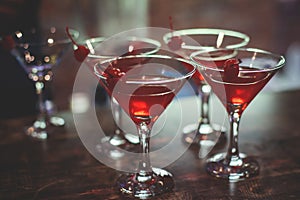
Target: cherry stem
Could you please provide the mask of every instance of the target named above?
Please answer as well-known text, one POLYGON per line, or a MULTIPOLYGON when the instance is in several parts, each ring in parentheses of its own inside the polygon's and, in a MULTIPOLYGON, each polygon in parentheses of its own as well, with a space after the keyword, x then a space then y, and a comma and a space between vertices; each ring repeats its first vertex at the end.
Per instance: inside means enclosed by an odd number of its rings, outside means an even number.
POLYGON ((66 32, 68 36, 74 45, 78 46, 78 45, 71 35, 69 31, 69 27, 67 25, 66 30, 66 32))
POLYGON ((172 34, 172 36, 174 36, 174 32, 173 23, 172 16, 169 16, 169 24, 172 34))

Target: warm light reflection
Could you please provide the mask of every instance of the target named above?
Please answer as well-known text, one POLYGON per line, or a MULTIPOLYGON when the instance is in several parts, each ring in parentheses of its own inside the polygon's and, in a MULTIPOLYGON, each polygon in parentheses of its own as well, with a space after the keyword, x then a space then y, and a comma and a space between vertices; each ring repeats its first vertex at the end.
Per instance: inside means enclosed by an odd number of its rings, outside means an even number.
POLYGON ((48 42, 49 45, 52 45, 54 43, 54 39, 52 38, 48 38, 47 42, 48 42))
POLYGON ((20 38, 24 35, 19 31, 18 31, 15 33, 17 38, 20 38))
POLYGON ((30 48, 29 47, 29 44, 27 43, 25 44, 23 44, 23 48, 26 49, 30 48))
POLYGON ((244 103, 243 99, 238 97, 233 97, 231 101, 233 103, 231 104, 236 104, 240 105, 244 103))
POLYGON ((34 61, 35 57, 33 56, 31 56, 30 52, 26 51, 24 54, 26 62, 30 63, 30 62, 34 61))
POLYGON ((38 81, 38 76, 34 74, 32 74, 32 73, 28 75, 29 79, 31 79, 35 82, 38 81))
POLYGON ((44 76, 44 79, 47 81, 51 80, 51 76, 52 75, 48 74, 44 76))
POLYGON ((47 63, 50 61, 50 57, 49 56, 45 56, 44 58, 44 62, 47 63))
POLYGON ((136 116, 147 116, 149 115, 148 110, 148 106, 145 102, 141 101, 136 101, 131 103, 133 104, 131 105, 133 113, 132 111, 132 113, 136 116))
POLYGON ((55 33, 56 32, 56 28, 55 27, 51 27, 50 30, 51 33, 55 33))

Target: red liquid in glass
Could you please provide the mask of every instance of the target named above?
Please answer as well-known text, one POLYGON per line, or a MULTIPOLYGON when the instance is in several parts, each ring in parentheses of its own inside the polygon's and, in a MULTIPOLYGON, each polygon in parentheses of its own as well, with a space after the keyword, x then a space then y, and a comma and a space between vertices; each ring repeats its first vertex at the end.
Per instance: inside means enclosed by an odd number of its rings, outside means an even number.
POLYGON ((224 71, 220 71, 212 70, 208 68, 202 72, 206 80, 212 88, 213 91, 218 97, 227 109, 227 112, 231 112, 234 105, 238 110, 240 115, 246 108, 253 99, 273 76, 274 72, 263 71, 259 71, 258 69, 240 66, 239 69, 239 75, 235 77, 231 77, 229 78, 225 76, 224 71))
POLYGON ((196 70, 196 71, 192 77, 192 79, 195 83, 195 84, 199 86, 199 85, 203 84, 204 80, 205 82, 204 78, 198 70, 196 70))
MULTIPOLYGON (((141 63, 148 59, 142 58, 131 58, 129 59, 122 59, 109 64, 102 74, 104 78, 100 79, 100 82, 111 96, 113 96, 124 110, 136 124, 140 124, 141 122, 152 123, 156 121, 157 119, 170 103, 185 81, 180 79, 172 81, 166 81, 171 79, 168 77, 153 73, 152 75, 144 75, 140 72, 144 67, 141 63), (153 83, 149 83, 149 81, 153 81, 153 83), (144 84, 142 79, 144 79, 144 84)), ((192 67, 192 65, 187 65, 186 68, 192 67)))
POLYGON ((157 119, 166 108, 173 99, 175 95, 174 91, 165 86, 153 85, 145 85, 139 87, 131 94, 124 92, 119 92, 115 95, 114 95, 117 100, 118 98, 119 103, 124 110, 128 113, 131 118, 136 124, 140 124, 142 122, 150 123, 156 121, 157 119))

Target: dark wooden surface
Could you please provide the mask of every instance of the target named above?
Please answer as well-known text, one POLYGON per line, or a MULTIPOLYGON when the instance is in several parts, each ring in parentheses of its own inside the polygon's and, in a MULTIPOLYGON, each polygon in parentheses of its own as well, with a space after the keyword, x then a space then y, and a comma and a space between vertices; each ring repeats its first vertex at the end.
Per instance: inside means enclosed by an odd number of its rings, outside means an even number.
MULTIPOLYGON (((226 181, 217 179, 207 175, 204 169, 204 160, 198 158, 198 148, 190 148, 177 160, 165 168, 174 174, 175 186, 173 192, 159 196, 152 199, 275 199, 300 199, 300 147, 299 143, 300 137, 300 91, 292 91, 277 93, 264 93, 259 95, 246 110, 241 120, 240 135, 240 151, 256 156, 260 164, 260 176, 236 183, 230 183, 226 181)), ((77 135, 71 113, 67 111, 59 113, 67 119, 67 126, 55 129, 47 141, 42 142, 29 139, 21 130, 33 120, 34 116, 0 121, 0 199, 31 199, 47 199, 51 200, 66 199, 126 199, 115 190, 115 181, 121 173, 102 164, 89 154, 77 135)), ((217 145, 215 150, 211 153, 221 151, 226 148, 226 140, 224 145, 217 145)), ((111 117, 103 113, 108 112, 102 108, 102 117, 111 117)), ((105 125, 112 126, 112 122, 105 125)))

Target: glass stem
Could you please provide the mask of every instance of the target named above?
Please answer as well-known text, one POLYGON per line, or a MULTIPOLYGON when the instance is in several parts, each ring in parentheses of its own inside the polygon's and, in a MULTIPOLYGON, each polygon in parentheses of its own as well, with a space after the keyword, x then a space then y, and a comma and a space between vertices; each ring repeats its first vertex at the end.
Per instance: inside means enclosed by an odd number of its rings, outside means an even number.
POLYGON ((41 121, 45 123, 46 121, 47 114, 46 110, 45 105, 43 94, 44 84, 43 82, 38 81, 35 83, 36 93, 38 96, 38 104, 39 112, 38 121, 41 121))
POLYGON ((151 179, 152 169, 150 161, 149 150, 150 141, 150 137, 151 129, 144 121, 137 126, 140 143, 142 152, 140 161, 139 162, 138 175, 139 177, 137 178, 141 178, 143 179, 139 181, 143 181, 143 182, 148 180, 151 179))
POLYGON ((225 162, 229 162, 227 164, 230 166, 240 166, 244 163, 243 162, 239 155, 238 142, 239 125, 241 116, 241 115, 236 108, 235 111, 231 112, 230 112, 229 116, 230 122, 230 141, 226 157, 225 162))
POLYGON ((119 127, 119 126, 122 120, 121 117, 121 108, 116 100, 114 98, 112 99, 114 108, 113 110, 115 117, 115 121, 116 127, 115 134, 114 136, 120 139, 124 139, 122 133, 121 135, 121 131, 119 127))
POLYGON ((210 123, 209 114, 209 100, 211 91, 211 87, 210 86, 206 84, 202 84, 200 88, 201 102, 201 124, 208 124, 210 123))

